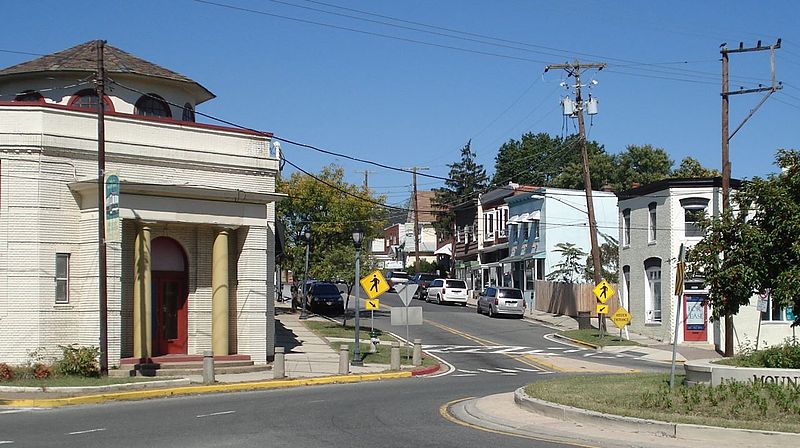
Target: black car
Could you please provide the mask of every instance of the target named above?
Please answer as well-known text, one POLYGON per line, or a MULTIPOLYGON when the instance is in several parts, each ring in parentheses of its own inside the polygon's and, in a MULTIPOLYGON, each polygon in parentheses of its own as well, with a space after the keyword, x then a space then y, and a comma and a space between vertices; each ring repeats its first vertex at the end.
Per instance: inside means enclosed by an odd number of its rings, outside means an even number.
POLYGON ((329 312, 340 314, 344 312, 344 302, 341 293, 335 284, 327 282, 315 282, 310 288, 308 295, 308 305, 313 313, 329 312))
POLYGON ((439 277, 435 274, 423 273, 417 273, 411 278, 410 283, 418 284, 418 288, 413 297, 421 300, 426 298, 427 293, 427 289, 431 282, 439 277))

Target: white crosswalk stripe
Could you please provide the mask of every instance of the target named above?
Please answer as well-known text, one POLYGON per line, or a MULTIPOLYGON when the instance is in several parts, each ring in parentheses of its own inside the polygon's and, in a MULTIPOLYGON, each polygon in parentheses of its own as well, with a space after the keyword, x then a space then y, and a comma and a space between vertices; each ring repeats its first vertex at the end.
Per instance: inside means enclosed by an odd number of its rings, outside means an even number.
POLYGON ((516 368, 506 368, 497 367, 490 369, 484 368, 470 369, 457 369, 455 373, 451 376, 458 377, 472 377, 480 374, 514 376, 521 374, 533 373, 536 374, 549 374, 553 372, 544 371, 532 368, 526 368, 522 367, 516 368))

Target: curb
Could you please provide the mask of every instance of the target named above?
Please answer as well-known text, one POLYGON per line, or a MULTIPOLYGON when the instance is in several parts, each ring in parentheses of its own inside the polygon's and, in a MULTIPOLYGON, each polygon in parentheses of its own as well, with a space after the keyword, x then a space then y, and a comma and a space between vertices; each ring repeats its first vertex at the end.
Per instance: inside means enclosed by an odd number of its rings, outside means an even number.
POLYGON ((773 431, 718 427, 694 424, 676 423, 630 417, 608 414, 549 402, 531 397, 525 393, 524 388, 520 388, 514 391, 514 400, 517 405, 526 410, 547 417, 570 422, 600 426, 605 429, 616 430, 632 433, 644 433, 656 436, 687 440, 700 440, 719 443, 723 441, 742 442, 756 446, 791 446, 796 444, 799 434, 773 431))
POLYGON ((403 371, 399 372, 381 373, 355 375, 343 375, 284 380, 275 380, 259 382, 189 386, 147 390, 110 393, 72 397, 45 399, 0 400, 0 406, 53 408, 69 405, 96 404, 111 401, 123 401, 214 393, 262 390, 295 387, 311 385, 319 385, 341 383, 351 383, 389 379, 407 378, 413 376, 413 371, 403 371))
POLYGON ((411 376, 422 376, 431 374, 437 372, 442 368, 441 364, 437 363, 435 365, 423 368, 416 369, 411 371, 411 376))
POLYGON ((602 351, 603 346, 593 344, 575 339, 565 336, 559 333, 553 333, 553 336, 557 338, 562 339, 574 344, 593 349, 598 351, 602 351))
POLYGON ((100 392, 110 392, 133 389, 145 389, 163 386, 187 386, 191 384, 190 379, 178 378, 177 379, 146 381, 95 386, 71 387, 60 386, 52 387, 33 387, 11 386, 0 386, 0 393, 5 392, 23 393, 32 392, 55 392, 70 393, 85 392, 89 393, 100 392))

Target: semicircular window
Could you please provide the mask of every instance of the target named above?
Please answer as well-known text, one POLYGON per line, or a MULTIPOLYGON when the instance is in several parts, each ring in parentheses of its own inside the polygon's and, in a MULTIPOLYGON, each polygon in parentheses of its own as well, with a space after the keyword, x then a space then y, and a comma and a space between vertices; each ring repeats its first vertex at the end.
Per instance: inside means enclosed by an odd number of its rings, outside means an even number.
POLYGON ((17 102, 44 102, 44 97, 38 91, 30 90, 25 90, 15 96, 14 101, 17 102))
POLYGON ((164 99, 158 95, 151 93, 144 95, 135 103, 135 114, 145 116, 149 116, 167 118, 171 118, 170 108, 164 99))
MULTIPOLYGON (((84 89, 74 94, 70 100, 68 106, 79 108, 97 110, 98 106, 98 97, 97 92, 93 89, 84 89)), ((113 104, 108 96, 104 96, 105 111, 114 111, 113 104)))

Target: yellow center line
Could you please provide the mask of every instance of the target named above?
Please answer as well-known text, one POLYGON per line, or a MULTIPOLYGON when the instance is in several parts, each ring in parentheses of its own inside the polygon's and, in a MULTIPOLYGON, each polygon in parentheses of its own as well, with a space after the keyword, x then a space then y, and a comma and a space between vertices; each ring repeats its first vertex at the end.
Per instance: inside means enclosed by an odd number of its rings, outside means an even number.
POLYGON ((449 411, 452 406, 458 403, 475 398, 473 397, 466 397, 459 399, 453 400, 442 405, 439 410, 440 415, 445 419, 453 423, 466 427, 482 431, 530 440, 541 441, 566 445, 582 448, 600 448, 595 446, 580 444, 548 437, 521 434, 500 430, 482 427, 459 419, 452 415, 449 411))
MULTIPOLYGON (((538 369, 542 369, 560 372, 564 370, 550 363, 532 355, 528 354, 523 355, 503 353, 503 355, 530 367, 534 367, 538 369)), ((501 344, 482 338, 477 337, 461 331, 439 323, 428 320, 424 321, 436 327, 476 343, 483 346, 497 346, 501 344)))

